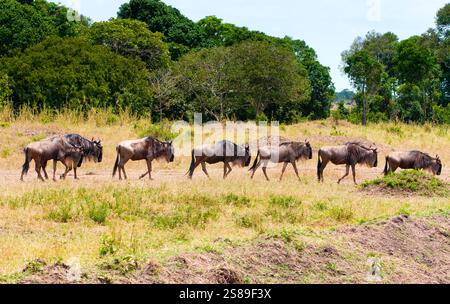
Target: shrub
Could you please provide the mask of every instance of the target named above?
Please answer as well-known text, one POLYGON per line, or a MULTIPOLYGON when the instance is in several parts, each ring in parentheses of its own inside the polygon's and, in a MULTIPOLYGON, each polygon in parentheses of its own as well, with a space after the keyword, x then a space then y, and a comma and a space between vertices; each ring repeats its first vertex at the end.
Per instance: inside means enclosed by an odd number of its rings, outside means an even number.
POLYGON ((350 220, 353 218, 354 214, 352 210, 348 208, 343 207, 333 206, 334 207, 330 208, 328 212, 329 216, 339 222, 345 222, 350 220))
POLYGON ((109 214, 110 208, 109 204, 105 202, 97 203, 93 202, 89 202, 88 209, 88 215, 90 219, 99 224, 104 224, 109 214))
POLYGON ((60 204, 48 213, 48 218, 56 222, 65 223, 69 221, 74 218, 74 215, 72 203, 70 202, 65 201, 60 204))

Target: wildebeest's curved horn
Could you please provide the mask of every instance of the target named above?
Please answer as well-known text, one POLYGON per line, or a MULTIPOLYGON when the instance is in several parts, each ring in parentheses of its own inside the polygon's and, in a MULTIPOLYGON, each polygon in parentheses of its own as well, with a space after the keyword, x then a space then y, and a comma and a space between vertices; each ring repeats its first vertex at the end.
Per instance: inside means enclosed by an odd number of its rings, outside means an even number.
POLYGON ((436 155, 436 160, 440 160, 440 159, 439 155, 436 155))

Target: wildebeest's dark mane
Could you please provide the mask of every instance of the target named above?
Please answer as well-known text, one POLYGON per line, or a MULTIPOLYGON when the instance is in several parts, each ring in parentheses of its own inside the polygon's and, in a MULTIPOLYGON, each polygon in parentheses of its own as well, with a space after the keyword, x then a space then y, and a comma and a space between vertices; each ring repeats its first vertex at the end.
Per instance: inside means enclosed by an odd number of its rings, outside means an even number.
POLYGON ((346 145, 356 145, 366 150, 374 150, 372 149, 371 148, 366 146, 364 143, 360 142, 347 142, 346 145))
POLYGON ((284 142, 280 143, 279 147, 280 145, 280 147, 283 146, 294 144, 306 145, 306 143, 304 142, 300 142, 291 141, 287 142, 284 142))
POLYGON ((416 153, 422 156, 427 158, 429 160, 433 160, 434 158, 428 154, 421 151, 415 150, 414 150, 410 152, 415 153, 416 153))

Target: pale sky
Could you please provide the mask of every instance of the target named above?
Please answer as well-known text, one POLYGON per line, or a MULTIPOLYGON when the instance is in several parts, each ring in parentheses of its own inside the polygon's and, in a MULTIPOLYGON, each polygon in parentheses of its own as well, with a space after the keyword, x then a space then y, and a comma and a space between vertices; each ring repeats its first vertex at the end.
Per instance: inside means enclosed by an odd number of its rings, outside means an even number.
MULTIPOLYGON (((346 76, 341 73, 340 68, 342 51, 346 50, 357 36, 363 36, 369 31, 373 30, 383 33, 389 31, 393 32, 403 39, 413 35, 424 33, 427 29, 434 26, 436 12, 447 3, 447 0, 297 0, 162 0, 167 4, 177 8, 186 16, 195 21, 214 14, 225 22, 247 27, 252 30, 258 30, 273 36, 284 37, 285 35, 304 40, 310 46, 315 49, 322 64, 330 67, 333 80, 338 91, 351 87, 346 76)), ((57 0, 53 1, 75 9, 96 21, 103 21, 116 16, 118 9, 122 3, 129 2, 126 0, 57 0)))

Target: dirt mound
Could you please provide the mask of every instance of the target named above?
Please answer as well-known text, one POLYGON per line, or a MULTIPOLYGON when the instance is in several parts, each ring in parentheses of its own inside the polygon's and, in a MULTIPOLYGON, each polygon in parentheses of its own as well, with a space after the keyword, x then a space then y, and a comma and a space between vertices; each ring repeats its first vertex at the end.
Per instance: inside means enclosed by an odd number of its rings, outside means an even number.
MULTIPOLYGON (((32 273, 32 275, 21 282, 23 284, 66 284, 75 283, 81 281, 81 277, 77 277, 73 270, 70 266, 63 263, 57 263, 49 266, 42 269, 37 269, 33 266, 30 266, 36 263, 30 263, 25 267, 24 272, 32 273)), ((47 264, 42 261, 38 260, 42 266, 47 264)))
POLYGON ((362 184, 362 190, 366 192, 377 194, 400 195, 404 195, 408 196, 412 195, 435 196, 448 196, 450 191, 450 185, 447 183, 433 176, 422 171, 412 170, 405 170, 398 173, 392 174, 366 182, 362 184))
POLYGON ((357 245, 363 250, 372 254, 383 256, 393 257, 397 264, 394 272, 390 275, 390 279, 394 282, 403 283, 450 283, 450 221, 449 217, 439 216, 426 219, 413 219, 406 215, 402 215, 385 222, 374 225, 362 226, 341 231, 347 235, 352 246, 357 245))

